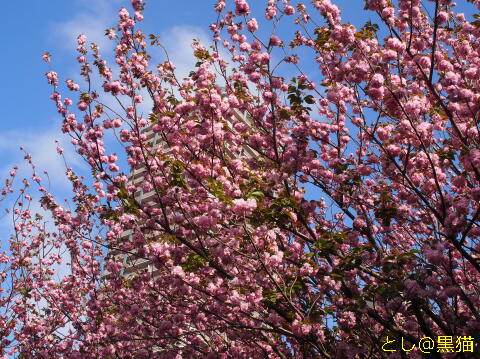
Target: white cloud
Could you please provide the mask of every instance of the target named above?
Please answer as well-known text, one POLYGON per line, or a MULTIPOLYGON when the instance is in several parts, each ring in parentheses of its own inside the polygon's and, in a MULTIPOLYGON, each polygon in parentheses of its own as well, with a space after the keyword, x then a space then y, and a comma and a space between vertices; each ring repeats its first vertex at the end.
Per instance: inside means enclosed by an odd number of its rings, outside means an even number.
MULTIPOLYGON (((24 153, 19 150, 20 146, 24 147, 25 151, 31 155, 37 175, 42 178, 42 185, 46 188, 58 198, 64 198, 70 189, 70 183, 65 175, 66 168, 64 160, 56 151, 56 145, 55 140, 59 139, 59 146, 64 149, 64 153, 68 166, 75 169, 82 168, 86 168, 86 165, 79 161, 79 156, 74 152, 73 147, 69 142, 69 137, 62 135, 58 129, 53 129, 39 133, 38 130, 34 131, 6 131, 0 134, 0 151, 4 157, 3 161, 4 165, 0 171, 0 176, 2 179, 6 177, 14 165, 18 165, 19 167, 14 185, 14 190, 18 191, 22 185, 21 184, 22 178, 27 178, 31 183, 32 170, 24 159, 24 153), (44 171, 48 172, 48 176, 44 174, 44 171)), ((5 239, 12 231, 12 220, 11 215, 5 215, 4 209, 12 209, 14 199, 11 195, 0 205, 0 239, 5 239)), ((49 214, 44 211, 37 202, 39 197, 36 184, 32 186, 29 194, 33 196, 32 206, 32 213, 38 213, 49 219, 49 214)), ((47 222, 53 223, 51 219, 47 222)))
MULTIPOLYGON (((210 36, 202 28, 186 25, 176 26, 168 30, 161 33, 159 39, 166 50, 170 59, 176 67, 175 73, 179 79, 181 79, 188 76, 189 72, 195 69, 195 64, 197 60, 195 59, 191 45, 194 39, 200 40, 203 46, 208 47, 211 43, 210 36)), ((161 55, 163 58, 163 51, 161 55)))
POLYGON ((47 171, 49 175, 50 185, 53 189, 66 189, 68 185, 68 181, 64 176, 66 169, 64 161, 61 156, 57 153, 56 148, 55 140, 59 140, 59 146, 63 148, 66 159, 69 166, 78 166, 82 164, 78 159, 78 155, 74 153, 72 146, 69 142, 70 138, 62 134, 58 128, 54 128, 39 133, 38 129, 29 131, 12 130, 0 133, 0 151, 10 159, 10 164, 7 160, 5 166, 2 170, 2 174, 8 173, 13 165, 19 165, 22 170, 19 172, 18 177, 22 177, 28 176, 30 170, 27 166, 22 153, 19 149, 22 145, 26 152, 30 153, 37 172, 46 181, 48 181, 47 177, 42 172, 47 171))
MULTIPOLYGON (((31 182, 32 170, 24 159, 24 152, 20 151, 20 145, 31 155, 35 168, 36 173, 42 178, 42 185, 56 195, 57 199, 64 197, 70 188, 70 184, 65 176, 66 166, 61 156, 57 153, 55 139, 59 141, 58 145, 62 147, 67 161, 67 165, 76 168, 86 166, 79 162, 78 157, 74 152, 67 136, 62 134, 57 127, 43 132, 37 130, 23 131, 16 130, 0 133, 0 151, 5 157, 4 166, 0 171, 1 177, 5 177, 14 165, 19 166, 14 186, 14 190, 18 191, 21 187, 21 179, 26 178, 31 182), (44 174, 44 170, 48 173, 48 177, 44 174)), ((39 202, 40 194, 33 183, 28 193, 33 196, 29 208, 32 215, 39 214, 43 217, 42 222, 47 232, 52 232, 56 231, 53 219, 50 213, 42 208, 39 202)), ((58 281, 71 272, 68 264, 70 260, 70 256, 64 245, 58 249, 52 247, 50 253, 58 253, 62 259, 64 263, 52 266, 55 272, 54 280, 58 281)), ((13 233, 13 221, 11 211, 9 215, 3 213, 0 217, 0 239, 4 246, 9 235, 13 233)), ((12 210, 16 196, 7 197, 7 201, 1 204, 2 211, 7 208, 12 210)), ((41 307, 43 303, 38 303, 41 307)))
POLYGON ((79 34, 86 34, 88 43, 93 42, 100 46, 101 49, 106 50, 112 48, 112 42, 105 37, 105 29, 109 28, 115 25, 117 14, 117 10, 126 2, 119 0, 81 0, 76 2, 80 10, 71 18, 64 22, 52 25, 52 34, 60 43, 64 50, 70 51, 76 47, 76 39, 79 34))

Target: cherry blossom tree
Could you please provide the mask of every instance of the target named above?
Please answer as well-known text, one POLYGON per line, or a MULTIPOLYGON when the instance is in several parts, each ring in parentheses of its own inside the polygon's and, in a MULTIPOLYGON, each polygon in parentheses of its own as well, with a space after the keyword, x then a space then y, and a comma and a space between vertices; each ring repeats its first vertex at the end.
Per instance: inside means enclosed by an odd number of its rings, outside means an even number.
MULTIPOLYGON (((120 9, 118 25, 105 33, 115 44, 112 65, 84 35, 78 36, 77 59, 83 81, 66 80, 63 87, 54 71, 46 73, 62 123, 61 128, 92 172, 83 176, 68 167, 66 173, 74 191, 68 208, 45 189, 36 173, 25 185, 13 209, 15 230, 9 250, 0 256, 7 269, 0 274, 10 290, 1 292, 2 355, 23 358, 383 358, 422 357, 418 342, 425 337, 449 336, 457 339, 475 337, 480 330, 480 140, 479 136, 480 84, 480 22, 459 12, 451 0, 365 0, 365 10, 372 19, 359 29, 343 20, 334 0, 321 0, 304 3, 293 0, 268 0, 264 13, 254 13, 246 0, 216 1, 217 21, 211 25, 212 47, 193 41, 193 55, 198 62, 187 77, 179 79, 166 51, 164 62, 153 63, 152 52, 164 49, 159 38, 140 31, 144 5, 141 0, 132 0, 132 10, 120 9), (29 210, 30 192, 40 190, 42 205, 55 222, 53 228, 46 227, 41 216, 29 210), (67 248, 69 273, 57 280, 54 267, 65 259, 54 249, 67 248), (148 267, 126 273, 129 263, 125 259, 146 261, 148 267), (141 171, 142 181, 136 184, 130 180, 135 171, 141 171), (119 139, 116 146, 109 146, 111 137, 119 139), (141 199, 138 193, 149 194, 148 202, 141 199)), ((431 349, 432 358, 468 358, 478 354, 459 347, 458 339, 448 348, 431 349)), ((479 0, 463 1, 480 9, 479 0)))

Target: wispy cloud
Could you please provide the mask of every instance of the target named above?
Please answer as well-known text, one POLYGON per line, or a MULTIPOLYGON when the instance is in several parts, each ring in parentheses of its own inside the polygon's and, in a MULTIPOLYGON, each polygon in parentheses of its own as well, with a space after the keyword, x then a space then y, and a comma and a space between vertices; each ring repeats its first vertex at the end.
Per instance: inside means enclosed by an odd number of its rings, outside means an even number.
POLYGON ((85 34, 89 42, 93 42, 100 46, 100 48, 105 50, 112 47, 112 42, 105 37, 105 29, 111 27, 115 24, 117 11, 126 2, 121 0, 80 0, 75 2, 78 4, 79 10, 76 14, 64 22, 53 24, 51 32, 54 38, 58 38, 61 49, 71 51, 76 45, 76 39, 79 34, 85 34))
MULTIPOLYGON (((40 133, 36 130, 26 131, 10 131, 0 133, 0 151, 3 157, 1 162, 5 165, 0 171, 1 176, 5 177, 14 165, 19 165, 18 180, 25 178, 31 178, 32 170, 23 158, 25 154, 19 149, 21 145, 32 157, 36 172, 42 179, 42 184, 57 195, 57 200, 68 193, 70 184, 65 175, 66 166, 61 156, 57 153, 55 140, 59 141, 58 145, 64 148, 64 153, 67 160, 67 165, 76 168, 85 166, 80 162, 69 141, 69 137, 63 135, 57 127, 40 133), (48 176, 44 175, 44 171, 48 172, 48 176)), ((47 232, 56 230, 53 219, 50 213, 41 207, 39 202, 40 194, 37 190, 36 186, 32 186, 28 193, 34 197, 28 208, 32 214, 40 214, 43 218, 43 224, 47 232)), ((63 263, 54 266, 55 274, 54 279, 58 281, 70 272, 69 265, 70 255, 64 246, 57 248, 50 248, 61 256, 63 263)), ((7 239, 13 232, 13 220, 11 214, 1 214, 0 219, 0 241, 3 248, 7 247, 7 239)), ((2 205, 1 209, 12 209, 15 198, 11 197, 2 205)), ((14 188, 19 189, 20 185, 18 181, 14 188)))
POLYGON ((187 25, 180 26, 176 26, 160 33, 160 41, 168 53, 170 59, 176 67, 176 73, 179 79, 181 79, 188 76, 189 72, 195 69, 195 64, 196 60, 193 54, 193 50, 191 46, 193 39, 199 40, 204 46, 208 46, 212 43, 209 34, 201 28, 187 25))
MULTIPOLYGON (((65 197, 70 188, 70 183, 65 175, 66 168, 65 163, 61 156, 57 153, 55 139, 59 141, 58 145, 64 149, 64 154, 67 161, 67 165, 74 168, 87 168, 79 159, 79 155, 75 154, 67 136, 62 135, 58 129, 51 129, 41 133, 37 131, 11 131, 0 133, 0 151, 2 154, 2 162, 3 166, 0 170, 1 177, 5 178, 14 165, 18 165, 16 184, 14 188, 19 191, 21 179, 25 178, 29 179, 32 175, 32 170, 23 158, 25 154, 19 149, 21 145, 30 154, 34 163, 36 172, 42 179, 42 185, 58 197, 56 198, 65 197), (48 172, 48 176, 43 173, 48 172)), ((12 231, 12 218, 4 213, 0 213, 0 239, 5 239, 12 231)), ((29 194, 33 196, 32 208, 45 217, 50 217, 39 205, 37 201, 39 197, 36 189, 33 185, 29 194)), ((14 197, 9 197, 0 207, 1 210, 12 208, 14 197)))
POLYGON ((19 149, 22 145, 26 151, 31 154, 34 163, 37 171, 40 175, 45 171, 49 173, 50 185, 52 188, 65 189, 68 183, 64 175, 66 169, 65 164, 61 156, 57 153, 55 140, 59 140, 59 146, 64 148, 65 154, 70 166, 77 166, 82 164, 78 159, 78 155, 74 153, 72 146, 69 142, 69 137, 62 134, 58 128, 53 128, 39 133, 38 130, 13 130, 0 133, 0 150, 5 158, 4 162, 5 166, 2 170, 2 174, 8 173, 8 170, 14 165, 19 165, 22 169, 19 173, 19 177, 28 175, 28 170, 23 159, 23 153, 19 149))

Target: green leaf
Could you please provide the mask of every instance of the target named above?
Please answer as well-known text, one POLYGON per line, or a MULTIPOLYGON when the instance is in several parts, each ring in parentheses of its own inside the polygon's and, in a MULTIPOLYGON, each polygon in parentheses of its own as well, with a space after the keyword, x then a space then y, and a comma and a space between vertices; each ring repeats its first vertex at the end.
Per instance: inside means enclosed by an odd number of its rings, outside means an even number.
POLYGON ((315 100, 313 96, 311 95, 309 95, 305 97, 304 100, 307 104, 315 104, 315 100))
POLYGON ((329 276, 335 279, 339 279, 339 280, 343 279, 343 276, 342 275, 338 273, 333 272, 329 274, 329 276))
POLYGON ((188 257, 186 262, 185 262, 180 265, 185 272, 194 272, 198 270, 208 263, 208 260, 204 257, 197 254, 193 254, 188 257))
POLYGON ((331 30, 326 27, 320 27, 316 29, 315 28, 314 33, 317 35, 317 39, 315 40, 316 44, 323 48, 325 44, 329 41, 331 35, 330 31, 331 30))
POLYGON ((480 20, 476 20, 470 23, 470 24, 475 26, 476 27, 480 27, 480 20))
POLYGON ((253 198, 257 200, 260 200, 264 198, 265 196, 265 195, 262 191, 258 190, 250 192, 247 196, 247 198, 253 198))
POLYGON ((348 163, 337 163, 335 166, 335 174, 341 174, 347 170, 349 166, 348 163))
POLYGON ((361 39, 367 39, 375 37, 376 33, 379 29, 379 26, 376 24, 370 22, 372 21, 368 21, 356 34, 355 32, 355 37, 361 39))
POLYGON ((171 184, 174 186, 183 187, 186 183, 186 181, 183 172, 183 164, 179 161, 174 161, 172 162, 171 163, 171 170, 170 174, 172 178, 171 184))

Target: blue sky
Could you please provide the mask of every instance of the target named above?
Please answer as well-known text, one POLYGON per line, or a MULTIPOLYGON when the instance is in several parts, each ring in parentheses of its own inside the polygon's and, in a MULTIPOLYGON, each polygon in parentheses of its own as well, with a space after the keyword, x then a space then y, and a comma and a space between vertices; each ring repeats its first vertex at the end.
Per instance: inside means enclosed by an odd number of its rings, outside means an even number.
MULTIPOLYGON (((81 33, 87 34, 89 41, 97 42, 107 53, 112 45, 103 35, 106 28, 115 26, 118 9, 122 7, 129 7, 129 0, 69 0, 23 1, 2 3, 6 15, 3 20, 4 31, 3 40, 4 50, 0 68, 3 84, 0 89, 0 180, 4 180, 13 164, 24 165, 23 154, 18 150, 21 145, 31 153, 40 173, 47 169, 50 180, 50 189, 61 197, 68 196, 69 185, 64 177, 65 167, 63 161, 56 153, 54 140, 59 139, 65 149, 69 164, 81 170, 86 170, 76 154, 72 152, 68 139, 61 134, 60 127, 61 119, 57 113, 53 102, 49 99, 51 88, 46 82, 44 74, 50 68, 40 57, 46 50, 52 54, 51 69, 58 73, 61 81, 69 77, 76 77, 78 72, 75 48, 77 35, 81 33)), ((212 1, 152 1, 147 8, 145 21, 142 25, 146 33, 154 33, 159 34, 182 70, 192 67, 190 42, 192 38, 208 39, 208 24, 214 21, 216 15, 212 10, 212 1)), ((10 203, 3 203, 0 207, 0 240, 3 246, 11 231, 11 218, 3 215, 4 208, 10 203)), ((20 171, 21 176, 28 175, 27 171, 20 171)), ((36 204, 32 209, 41 211, 36 204)))
MULTIPOLYGON (((61 197, 68 196, 68 183, 64 178, 65 167, 60 157, 56 154, 54 140, 59 139, 63 144, 69 164, 81 170, 87 170, 72 151, 67 139, 62 136, 60 129, 60 118, 50 98, 51 88, 46 82, 44 74, 50 68, 40 59, 45 50, 52 54, 51 68, 59 74, 61 80, 77 75, 75 40, 78 34, 85 33, 89 40, 97 43, 108 52, 109 42, 104 37, 104 30, 115 25, 118 9, 129 5, 129 0, 18 0, 2 2, 3 49, 0 69, 2 85, 0 89, 0 181, 6 177, 12 165, 23 164, 23 154, 17 149, 22 145, 31 153, 40 173, 47 169, 50 175, 51 190, 61 197)), ((153 33, 159 35, 181 73, 186 74, 193 65, 190 45, 192 38, 199 38, 205 41, 209 39, 208 25, 216 20, 216 16, 212 8, 215 0, 149 0, 142 26, 146 34, 153 33)), ((379 22, 374 14, 362 12, 364 0, 335 0, 343 11, 342 18, 360 28, 366 21, 379 22)), ((11 220, 0 213, 0 252, 11 231, 11 220)), ((256 16, 263 19, 264 0, 250 0, 256 16)), ((471 14, 473 9, 465 0, 458 0, 460 10, 471 14)), ((33 212, 40 211, 39 205, 33 205, 33 212)), ((0 206, 0 212, 10 204, 5 203, 0 206)), ((313 65, 308 71, 316 71, 313 65)))
MULTIPOLYGON (((61 82, 67 78, 77 78, 78 68, 76 61, 76 36, 84 32, 90 41, 96 42, 108 54, 112 44, 104 36, 105 29, 115 26, 119 7, 129 7, 129 0, 21 0, 2 3, 2 8, 6 14, 3 19, 4 34, 2 38, 4 49, 0 68, 3 84, 0 88, 0 178, 2 182, 14 164, 22 166, 17 180, 29 175, 19 147, 23 146, 31 154, 45 185, 54 193, 59 201, 70 195, 69 184, 65 178, 65 164, 56 153, 54 140, 60 140, 70 166, 88 176, 89 170, 72 150, 69 140, 60 131, 61 119, 49 97, 52 89, 46 82, 45 73, 50 68, 42 59, 41 55, 48 50, 52 55, 51 69, 58 73, 61 82), (42 173, 45 169, 49 174, 49 182, 42 173)), ((183 74, 195 65, 191 57, 191 39, 198 38, 207 41, 209 37, 208 26, 217 17, 212 8, 213 1, 173 1, 151 0, 142 26, 146 33, 158 34, 183 74)), ((9 236, 12 232, 12 216, 4 214, 4 209, 11 207, 13 198, 0 204, 0 251, 7 249, 9 236)), ((57 270, 58 279, 69 272, 68 266, 60 265, 57 270)), ((35 200, 31 207, 32 212, 46 214, 35 200)), ((58 253, 68 262, 68 255, 62 247, 58 253)), ((38 192, 33 188, 34 200, 38 198, 38 192)), ((54 229, 51 220, 46 229, 54 229)))
MULTIPOLYGON (((129 0, 18 0, 2 2, 3 17, 2 24, 4 29, 2 43, 4 47, 0 70, 3 84, 0 89, 0 180, 4 180, 14 163, 25 167, 20 145, 30 152, 41 176, 45 169, 49 174, 50 189, 60 199, 69 196, 69 184, 64 177, 65 167, 61 158, 56 153, 54 140, 60 140, 69 164, 81 172, 88 175, 88 170, 73 151, 68 139, 60 131, 61 119, 49 97, 52 89, 46 82, 45 72, 51 70, 58 72, 61 83, 67 78, 77 78, 78 69, 76 61, 76 37, 84 32, 90 41, 97 42, 107 55, 112 44, 104 37, 104 29, 115 26, 119 7, 129 7, 129 0), (41 55, 48 50, 52 55, 51 68, 42 60, 41 55)), ((147 34, 152 33, 158 34, 182 76, 195 66, 190 45, 194 37, 207 43, 210 36, 208 25, 216 20, 216 15, 213 9, 214 0, 179 0, 175 1, 152 0, 148 2, 142 27, 147 34)), ((357 16, 364 5, 362 0, 338 0, 338 5, 349 5, 345 15, 353 24, 361 26, 368 18, 357 16)), ((5 249, 12 227, 11 217, 2 215, 4 208, 10 207, 12 202, 0 204, 0 251, 5 249)), ((263 19, 264 0, 250 0, 256 18, 263 19)), ((56 270, 59 277, 69 272, 68 267, 62 265, 56 270)), ((35 202, 31 208, 32 212, 46 213, 35 202)), ((60 253, 68 263, 68 257, 64 249, 60 249, 60 253)), ((28 176, 29 172, 25 170, 19 172, 19 177, 28 176)))
MULTIPOLYGON (((75 0, 63 1, 57 0, 41 1, 24 1, 2 3, 6 15, 3 20, 3 25, 6 30, 3 36, 4 55, 2 61, 1 74, 4 85, 0 90, 0 120, 2 131, 21 130, 45 130, 45 126, 51 126, 56 117, 54 109, 48 99, 49 89, 43 75, 47 68, 39 56, 47 50, 53 55, 53 69, 61 75, 69 74, 75 70, 75 36, 81 32, 89 34, 89 39, 103 43, 103 30, 115 24, 117 10, 122 6, 128 6, 128 1, 120 0, 75 0)), ((214 0, 184 0, 172 1, 150 0, 147 5, 143 26, 146 32, 175 37, 176 30, 183 29, 195 36, 197 32, 208 37, 208 25, 215 20, 216 14, 212 11, 214 0)), ((346 8, 346 14, 349 18, 362 7, 362 0, 340 0, 339 4, 351 4, 346 8)), ((262 5, 256 8, 264 8, 263 1, 256 1, 262 5)), ((189 49, 188 44, 180 44, 184 48, 189 49)), ((359 17, 353 17, 350 21, 355 22, 359 17)))
MULTIPOLYGON (((28 0, 2 3, 4 11, 3 28, 9 30, 4 32, 3 39, 4 52, 0 69, 4 86, 0 86, 0 177, 4 178, 12 164, 21 164, 23 156, 17 149, 21 144, 31 153, 40 170, 46 170, 50 173, 51 187, 61 191, 67 188, 63 179, 64 167, 62 160, 55 154, 54 139, 62 140, 68 157, 74 165, 79 158, 69 150, 68 140, 62 137, 60 130, 60 119, 49 96, 52 89, 47 85, 44 75, 48 68, 41 58, 41 54, 48 50, 52 55, 51 69, 59 73, 60 80, 77 75, 75 44, 76 35, 86 33, 89 40, 98 43, 107 53, 110 42, 104 37, 104 30, 115 25, 118 9, 123 6, 129 8, 129 0, 72 0, 66 1, 54 0, 42 1, 36 0, 28 0)), ((193 66, 190 43, 192 38, 199 38, 207 42, 210 36, 208 25, 216 20, 216 15, 213 10, 214 0, 188 0, 168 1, 152 0, 147 3, 144 21, 142 25, 145 32, 158 34, 180 71, 186 73, 193 66)), ((346 11, 352 22, 362 23, 362 19, 354 16, 363 5, 363 1, 339 0, 339 5, 355 4, 346 11)), ((264 1, 250 1, 258 19, 263 17, 264 1)))
MULTIPOLYGON (((44 75, 48 68, 41 58, 41 54, 48 50, 53 56, 51 68, 59 74, 61 80, 77 75, 75 45, 76 36, 81 33, 86 33, 90 41, 97 42, 107 53, 110 42, 103 36, 105 28, 114 26, 119 8, 123 6, 129 8, 129 0, 50 0, 46 1, 34 0, 5 1, 2 5, 4 15, 2 23, 4 29, 2 43, 4 47, 0 70, 3 84, 0 89, 0 177, 4 178, 12 164, 21 164, 23 156, 17 148, 22 144, 31 153, 39 168, 50 172, 51 186, 61 193, 66 193, 67 183, 63 178, 64 168, 63 162, 55 153, 54 139, 62 139, 70 164, 82 166, 77 157, 71 150, 68 141, 63 138, 60 129, 60 119, 49 96, 52 89, 47 85, 44 75)), ((199 38, 207 42, 210 36, 207 25, 215 21, 216 15, 213 10, 214 0, 179 0, 175 1, 151 0, 147 2, 145 20, 142 25, 145 32, 158 34, 180 71, 186 74, 192 66, 190 42, 192 38, 199 38)), ((335 0, 343 11, 343 19, 351 22, 359 28, 369 19, 378 22, 374 14, 362 12, 364 0, 335 0)), ((250 0, 255 16, 263 19, 264 0, 250 0)), ((458 0, 459 8, 470 13, 471 7, 465 7, 466 0, 458 0)), ((0 238, 4 237, 1 224, 3 218, 0 222, 0 238)), ((313 66, 309 71, 316 71, 313 66)))
MULTIPOLYGON (((4 47, 10 55, 2 57, 2 77, 7 86, 2 86, 1 91, 2 106, 0 106, 0 116, 3 130, 14 130, 20 128, 44 129, 46 125, 51 125, 46 119, 55 114, 46 97, 50 91, 43 78, 46 68, 40 57, 43 52, 49 50, 54 56, 54 69, 60 73, 71 72, 74 58, 75 35, 80 32, 89 32, 96 39, 107 26, 114 24, 116 10, 122 3, 118 1, 84 1, 32 1, 28 3, 28 7, 18 2, 7 2, 3 5, 10 16, 6 16, 4 25, 9 31, 3 38, 4 47)), ((172 26, 172 17, 165 12, 156 11, 153 15, 157 18, 159 23, 166 23, 166 26, 172 26)), ((194 18, 191 13, 187 23, 191 23, 194 18)), ((183 16, 187 18, 189 11, 183 11, 183 16)))
MULTIPOLYGON (((53 104, 48 98, 51 90, 45 81, 44 74, 48 68, 41 58, 43 52, 48 51, 53 54, 52 68, 63 78, 75 75, 75 39, 77 34, 86 32, 91 40, 104 44, 103 34, 105 29, 114 25, 118 8, 128 5, 127 1, 112 0, 34 1, 5 2, 2 6, 8 15, 4 17, 3 25, 5 30, 3 37, 4 52, 1 69, 1 76, 4 84, 0 90, 0 110, 1 138, 10 144, 24 135, 26 146, 32 139, 29 135, 38 137, 59 128, 59 118, 56 113, 53 104)), ((175 2, 153 1, 148 7, 145 25, 146 31, 160 33, 173 38, 172 28, 185 42, 190 32, 193 36, 202 29, 208 30, 207 26, 214 18, 214 14, 207 5, 211 1, 179 1, 175 2)), ((0 158, 0 168, 12 160, 12 151, 8 150, 6 143, 2 140, 0 158)))
MULTIPOLYGON (((2 2, 3 15, 2 22, 4 30, 2 40, 3 49, 0 70, 3 84, 0 89, 0 181, 4 180, 13 164, 24 165, 23 154, 17 149, 22 145, 31 153, 40 173, 47 170, 50 175, 50 189, 59 199, 69 196, 69 185, 64 177, 65 167, 63 161, 56 153, 54 140, 60 140, 69 164, 81 173, 89 175, 88 169, 73 151, 68 139, 63 136, 60 130, 61 119, 49 97, 52 88, 47 84, 44 74, 50 68, 40 59, 45 50, 52 54, 51 69, 58 73, 61 81, 77 77, 78 70, 75 58, 76 36, 84 32, 90 41, 96 42, 107 54, 112 45, 104 36, 104 29, 115 26, 119 7, 128 7, 129 0, 18 0, 2 2)), ((216 20, 216 15, 212 8, 214 0, 179 0, 175 1, 149 0, 142 27, 147 34, 155 32, 168 50, 182 77, 193 68, 191 41, 195 37, 207 42, 210 37, 208 25, 216 20)), ((363 0, 335 0, 342 9, 344 21, 349 21, 359 28, 367 21, 378 22, 375 14, 363 12, 363 0)), ((0 213, 0 251, 5 249, 6 241, 12 232, 11 218, 0 213)), ((250 0, 256 17, 263 18, 264 0, 250 0)), ((466 0, 459 0, 459 10, 472 14, 472 6, 466 6, 466 0)), ((57 268, 58 279, 69 272, 68 266, 62 265, 57 268)), ((320 197, 320 191, 308 189, 307 198, 320 197)), ((36 202, 31 208, 33 212, 44 212, 36 202)), ((68 263, 68 255, 62 247, 59 253, 68 263)), ((11 202, 0 204, 0 212, 10 206, 11 202)), ((314 64, 306 70, 315 75, 316 68, 314 64)), ((25 171, 20 171, 21 177, 29 174, 25 171)))
MULTIPOLYGON (((43 76, 49 67, 41 60, 41 56, 46 50, 52 54, 51 68, 58 73, 61 80, 76 76, 78 71, 75 59, 76 36, 81 33, 86 33, 90 41, 98 42, 107 53, 111 43, 104 37, 104 30, 115 25, 118 9, 123 6, 128 8, 129 0, 77 0, 61 1, 57 0, 41 1, 28 1, 6 2, 2 4, 6 15, 3 24, 6 30, 3 35, 4 53, 0 68, 3 84, 0 88, 0 176, 4 178, 12 164, 21 164, 23 156, 17 149, 22 144, 32 155, 39 168, 48 170, 51 176, 52 186, 62 187, 65 183, 62 178, 64 167, 61 160, 55 153, 54 139, 63 139, 60 130, 60 119, 49 96, 52 90, 43 76)), ((182 68, 190 67, 193 62, 187 61, 191 52, 190 43, 193 37, 208 39, 208 24, 214 21, 216 15, 212 10, 211 1, 153 1, 147 8, 146 19, 143 25, 145 32, 159 34, 182 68)), ((76 156, 67 151, 67 156, 73 160, 76 156)), ((68 141, 64 141, 64 147, 68 150, 68 141)))

